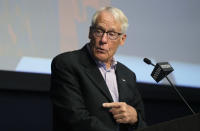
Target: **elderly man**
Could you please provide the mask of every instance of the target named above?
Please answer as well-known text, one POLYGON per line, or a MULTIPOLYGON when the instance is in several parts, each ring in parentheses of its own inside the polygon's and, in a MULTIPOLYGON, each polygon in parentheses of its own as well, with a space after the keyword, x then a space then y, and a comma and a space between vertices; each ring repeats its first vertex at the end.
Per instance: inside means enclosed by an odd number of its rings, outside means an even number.
POLYGON ((53 118, 54 122, 53 128, 57 131, 128 131, 140 128, 145 126, 143 104, 139 93, 136 86, 136 78, 134 73, 125 66, 119 62, 115 61, 114 56, 119 46, 124 45, 126 38, 126 32, 128 25, 128 20, 121 10, 111 7, 105 7, 96 12, 93 16, 89 34, 90 42, 83 47, 82 49, 70 52, 63 53, 57 56, 53 60, 52 65, 51 88, 51 97, 53 105, 53 118))

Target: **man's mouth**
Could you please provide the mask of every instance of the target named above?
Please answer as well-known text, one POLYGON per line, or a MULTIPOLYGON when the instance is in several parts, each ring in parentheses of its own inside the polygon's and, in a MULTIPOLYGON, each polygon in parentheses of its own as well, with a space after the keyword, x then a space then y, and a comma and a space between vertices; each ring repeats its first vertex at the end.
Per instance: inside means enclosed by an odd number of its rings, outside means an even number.
POLYGON ((105 49, 103 49, 99 47, 96 47, 96 51, 100 53, 106 53, 108 51, 105 49))

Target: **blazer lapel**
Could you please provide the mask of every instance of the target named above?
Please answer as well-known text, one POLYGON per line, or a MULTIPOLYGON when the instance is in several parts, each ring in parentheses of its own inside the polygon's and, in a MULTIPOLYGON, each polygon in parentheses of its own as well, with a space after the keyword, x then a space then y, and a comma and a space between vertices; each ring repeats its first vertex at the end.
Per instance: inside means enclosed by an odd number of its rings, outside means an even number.
POLYGON ((93 82, 95 85, 102 93, 103 94, 107 97, 108 101, 111 102, 113 101, 112 97, 109 91, 105 81, 103 78, 101 73, 98 68, 96 64, 88 52, 86 46, 82 48, 82 51, 86 52, 86 54, 87 54, 85 59, 81 59, 82 62, 81 62, 83 65, 85 69, 85 71, 90 80, 93 81, 93 82))
POLYGON ((119 102, 126 102, 128 97, 129 97, 129 95, 131 92, 127 84, 127 80, 125 79, 128 77, 125 77, 123 72, 123 68, 120 68, 118 64, 116 70, 117 81, 119 94, 119 102))
POLYGON ((94 83, 99 90, 106 96, 109 101, 109 102, 113 101, 113 100, 106 84, 103 78, 101 73, 98 68, 94 68, 92 69, 87 69, 86 72, 88 76, 94 83))

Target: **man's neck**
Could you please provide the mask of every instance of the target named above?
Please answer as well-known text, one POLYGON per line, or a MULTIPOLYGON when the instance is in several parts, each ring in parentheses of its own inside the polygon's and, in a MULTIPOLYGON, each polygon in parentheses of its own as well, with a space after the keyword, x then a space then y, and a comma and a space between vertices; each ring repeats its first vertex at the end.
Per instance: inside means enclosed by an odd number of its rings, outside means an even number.
POLYGON ((111 68, 111 64, 113 60, 112 59, 105 62, 102 62, 106 65, 106 69, 110 69, 111 68))

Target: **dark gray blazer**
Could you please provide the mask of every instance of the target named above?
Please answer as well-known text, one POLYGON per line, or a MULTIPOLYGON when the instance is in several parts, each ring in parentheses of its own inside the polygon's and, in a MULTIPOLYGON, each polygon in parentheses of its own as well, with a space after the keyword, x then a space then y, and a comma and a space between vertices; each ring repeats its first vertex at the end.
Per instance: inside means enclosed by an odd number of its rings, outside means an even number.
POLYGON ((142 101, 139 93, 136 87, 136 78, 134 73, 118 61, 116 68, 116 73, 118 85, 119 95, 119 102, 125 102, 137 109, 138 116, 139 122, 134 125, 124 124, 117 124, 113 118, 112 114, 106 109, 102 107, 102 103, 109 102, 113 102, 113 100, 106 84, 96 64, 88 52, 86 46, 81 49, 76 51, 68 52, 59 55, 54 58, 52 62, 51 87, 50 92, 53 105, 53 127, 54 131, 117 131, 118 127, 122 131, 126 131, 139 128, 145 126, 144 119, 144 113, 142 101))

